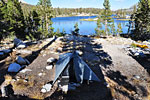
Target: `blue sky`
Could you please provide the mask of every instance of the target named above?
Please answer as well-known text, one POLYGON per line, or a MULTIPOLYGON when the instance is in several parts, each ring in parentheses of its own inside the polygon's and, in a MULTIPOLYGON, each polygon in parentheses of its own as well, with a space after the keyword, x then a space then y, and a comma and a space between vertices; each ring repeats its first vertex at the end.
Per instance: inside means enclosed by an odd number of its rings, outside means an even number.
MULTIPOLYGON (((51 0, 52 6, 55 7, 65 8, 63 7, 68 8, 81 8, 79 7, 85 8, 89 7, 96 8, 103 8, 103 4, 104 0, 51 0)), ((124 8, 128 8, 137 3, 138 3, 139 0, 110 0, 111 8, 113 10, 124 8)), ((39 0, 23 0, 26 2, 30 4, 36 5, 39 0)))

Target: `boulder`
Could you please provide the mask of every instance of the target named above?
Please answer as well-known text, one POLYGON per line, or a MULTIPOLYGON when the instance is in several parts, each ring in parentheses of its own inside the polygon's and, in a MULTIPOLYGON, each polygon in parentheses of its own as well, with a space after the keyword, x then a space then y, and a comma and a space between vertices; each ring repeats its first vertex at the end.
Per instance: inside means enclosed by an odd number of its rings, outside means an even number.
POLYGON ((81 56, 82 54, 83 56, 83 52, 79 50, 77 50, 76 53, 81 56))
POLYGON ((3 56, 4 54, 4 52, 0 52, 0 56, 3 56))
POLYGON ((20 43, 17 47, 17 49, 22 49, 26 48, 26 44, 24 43, 20 43))
POLYGON ((15 40, 14 38, 14 45, 19 49, 27 48, 26 47, 27 45, 21 41, 21 40, 16 38, 15 40))
POLYGON ((33 70, 29 69, 23 69, 23 70, 19 72, 24 73, 25 73, 33 70))
POLYGON ((16 59, 17 63, 21 65, 26 65, 27 63, 25 59, 20 56, 19 55, 16 59))
POLYGON ((49 64, 54 63, 52 62, 56 61, 56 59, 52 57, 48 59, 47 62, 49 64))
POLYGON ((46 68, 47 70, 51 70, 53 67, 53 65, 48 65, 50 66, 46 66, 46 68))
POLYGON ((58 47, 57 50, 57 52, 62 52, 63 49, 60 47, 58 47))
POLYGON ((17 46, 21 43, 23 42, 19 39, 15 38, 14 41, 13 41, 15 46, 17 46))
POLYGON ((41 90, 42 93, 45 93, 50 91, 52 87, 52 86, 49 82, 49 84, 44 85, 41 90))
POLYGON ((17 63, 13 63, 11 64, 10 64, 8 68, 8 72, 19 72, 19 71, 22 67, 18 64, 17 63))
POLYGON ((10 53, 12 51, 9 49, 5 49, 7 50, 2 50, 2 52, 4 52, 6 54, 10 53))
POLYGON ((62 86, 60 87, 63 92, 67 93, 69 86, 67 85, 62 86))
POLYGON ((28 50, 27 50, 17 50, 16 53, 25 54, 29 54, 27 55, 32 54, 32 51, 28 50))
POLYGON ((42 76, 43 74, 44 73, 39 73, 38 76, 42 76))

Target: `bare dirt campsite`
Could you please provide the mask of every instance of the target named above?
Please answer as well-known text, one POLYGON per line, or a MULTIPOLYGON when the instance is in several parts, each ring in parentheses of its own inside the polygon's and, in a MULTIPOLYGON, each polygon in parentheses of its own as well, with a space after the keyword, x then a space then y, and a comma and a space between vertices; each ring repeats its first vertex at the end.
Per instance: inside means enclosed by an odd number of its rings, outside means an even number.
POLYGON ((150 52, 149 48, 141 48, 145 45, 149 46, 149 42, 136 42, 128 38, 116 37, 112 37, 102 38, 87 36, 78 36, 74 38, 71 34, 63 37, 45 39, 45 40, 31 42, 27 41, 21 41, 27 46, 22 48, 14 47, 14 43, 11 41, 3 41, 1 47, 2 48, 1 52, 5 53, 1 55, 0 70, 0 78, 1 90, 5 82, 10 79, 10 83, 6 90, 7 97, 2 97, 2 91, 0 97, 1 100, 35 100, 39 99, 52 100, 98 100, 150 100, 150 80, 149 76, 150 72, 149 61, 149 52, 150 52), (74 50, 73 46, 75 41, 75 48, 79 55, 82 59, 92 70, 95 74, 100 80, 100 82, 94 81, 85 81, 74 88, 68 88, 68 92, 63 92, 61 88, 60 88, 58 84, 60 80, 58 78, 54 85, 48 89, 48 84, 52 84, 55 77, 56 72, 55 70, 57 61, 59 60, 59 56, 66 53, 75 51, 74 50), (15 62, 18 63, 17 58, 19 56, 28 60, 28 63, 23 66, 18 72, 8 72, 10 65, 15 62), (47 60, 51 58, 55 59, 52 64, 49 64, 47 60), (47 89, 46 87, 45 90, 41 90, 47 85, 47 89), (5 51, 10 49, 10 51, 8 52, 5 51), (139 45, 136 47, 132 45, 139 45))

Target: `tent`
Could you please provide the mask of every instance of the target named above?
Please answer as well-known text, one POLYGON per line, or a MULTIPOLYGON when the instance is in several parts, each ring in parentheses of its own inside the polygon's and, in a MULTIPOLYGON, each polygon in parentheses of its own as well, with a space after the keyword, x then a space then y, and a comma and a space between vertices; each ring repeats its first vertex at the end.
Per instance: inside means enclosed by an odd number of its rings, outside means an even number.
POLYGON ((74 72, 74 76, 77 82, 79 83, 83 83, 83 80, 87 80, 96 81, 100 82, 100 80, 96 75, 85 62, 81 59, 76 51, 72 53, 66 53, 62 55, 60 55, 59 59, 56 64, 55 74, 55 78, 53 82, 53 85, 61 75, 65 73, 67 75, 69 75, 69 78, 74 72), (71 70, 69 69, 72 69, 72 72, 70 72, 71 70))

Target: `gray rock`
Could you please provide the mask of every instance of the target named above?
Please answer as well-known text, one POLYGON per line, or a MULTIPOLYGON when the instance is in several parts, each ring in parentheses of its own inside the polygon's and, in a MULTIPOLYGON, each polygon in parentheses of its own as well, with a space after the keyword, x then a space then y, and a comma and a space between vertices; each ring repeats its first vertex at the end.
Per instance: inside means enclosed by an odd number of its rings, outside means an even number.
POLYGON ((139 56, 139 52, 134 52, 134 56, 139 56))
POLYGON ((27 63, 25 59, 20 56, 19 55, 16 59, 17 63, 21 65, 26 65, 27 63))
POLYGON ((42 93, 45 93, 50 91, 52 87, 52 85, 51 84, 47 84, 43 86, 41 90, 42 93))
POLYGON ((4 52, 0 52, 0 56, 3 56, 4 54, 4 52))
POLYGON ((68 89, 69 86, 67 85, 62 86, 60 87, 63 92, 67 93, 68 89))
POLYGON ((47 70, 51 70, 53 67, 53 65, 48 65, 50 66, 46 66, 46 68, 47 70))
POLYGON ((46 93, 47 92, 45 88, 42 88, 41 91, 42 93, 46 93))
POLYGON ((63 49, 60 47, 58 49, 57 47, 57 52, 62 52, 63 49))
POLYGON ((21 43, 23 42, 19 39, 15 38, 14 41, 13 41, 15 46, 17 46, 21 43))
POLYGON ((38 76, 42 76, 43 74, 44 73, 39 73, 38 76))
POLYGON ((29 69, 23 69, 23 70, 19 72, 24 73, 25 73, 33 70, 29 69))
POLYGON ((138 79, 142 78, 140 76, 136 75, 134 75, 134 78, 138 79))
POLYGON ((17 50, 16 53, 25 54, 32 54, 32 51, 28 50, 17 50))
POLYGON ((21 40, 16 38, 15 40, 14 38, 14 44, 18 49, 22 49, 26 48, 27 45, 21 41, 21 40))
POLYGON ((78 50, 75 52, 79 54, 77 55, 81 55, 79 56, 83 55, 83 52, 79 50, 78 50))
POLYGON ((8 68, 8 72, 19 72, 19 71, 22 67, 18 64, 17 63, 13 63, 11 64, 10 64, 8 68))
POLYGON ((56 59, 52 57, 48 59, 47 62, 49 64, 53 63, 56 59))
POLYGON ((9 49, 5 50, 3 50, 1 51, 7 54, 11 52, 11 50, 9 49))
POLYGON ((17 47, 17 49, 22 49, 26 48, 26 44, 24 43, 20 43, 17 47))

